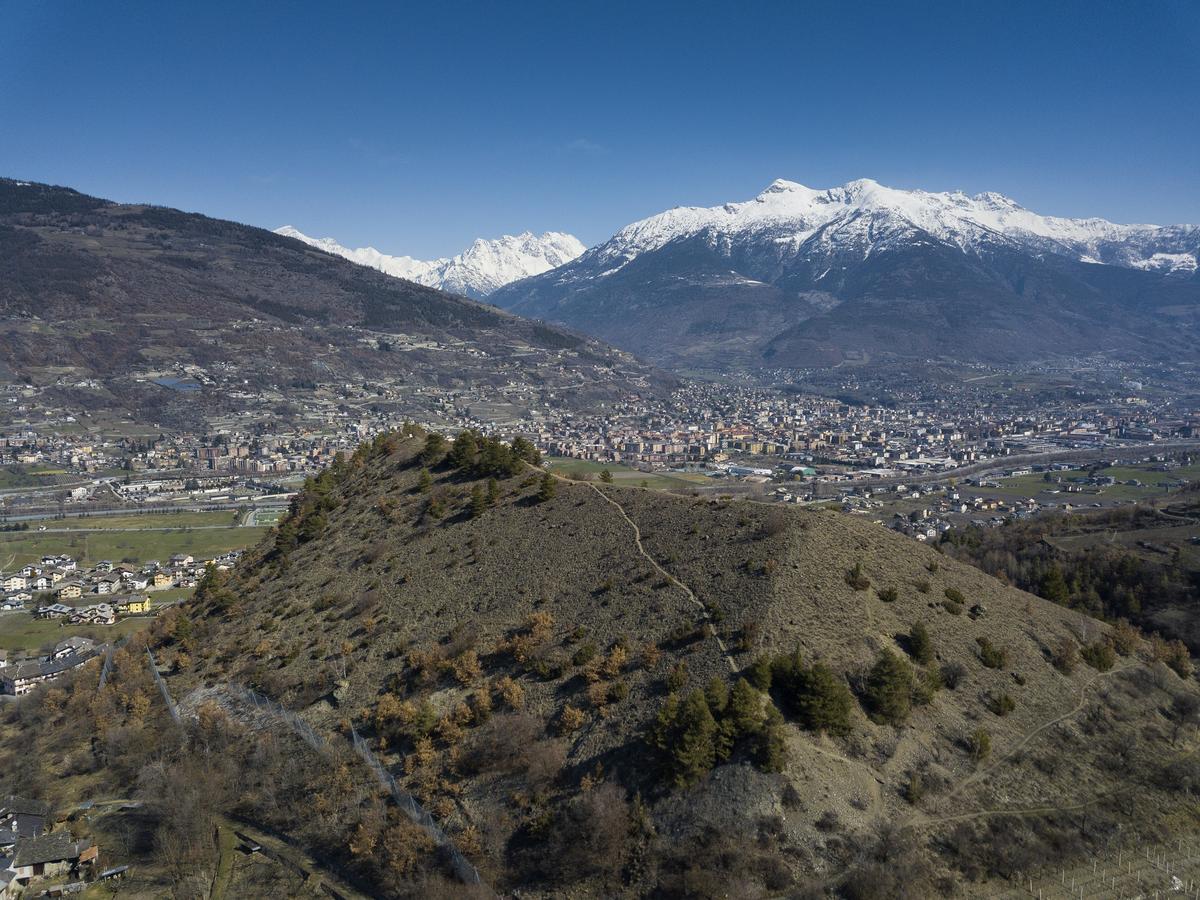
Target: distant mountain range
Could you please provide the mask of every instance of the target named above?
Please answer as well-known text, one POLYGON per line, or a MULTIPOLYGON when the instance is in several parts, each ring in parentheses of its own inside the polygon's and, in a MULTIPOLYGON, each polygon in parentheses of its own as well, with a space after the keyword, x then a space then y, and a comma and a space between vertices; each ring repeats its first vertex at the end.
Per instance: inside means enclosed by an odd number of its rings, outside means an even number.
POLYGON ((894 357, 951 357, 1006 362, 1101 352, 1143 358, 1196 358, 1200 350, 1200 226, 1119 225, 1100 219, 1070 219, 1037 215, 1000 194, 935 193, 892 189, 866 179, 823 191, 779 179, 752 200, 708 208, 680 207, 634 223, 569 263, 497 290, 489 300, 516 312, 570 325, 669 365, 706 368, 771 365, 819 365, 894 357))
POLYGON ((408 256, 390 256, 370 247, 349 249, 331 238, 313 238, 288 225, 277 229, 275 233, 300 240, 312 246, 391 275, 476 299, 483 299, 499 288, 514 281, 542 273, 575 259, 585 251, 585 246, 573 235, 557 232, 547 232, 539 236, 529 232, 492 239, 477 239, 463 252, 453 257, 422 261, 408 256))

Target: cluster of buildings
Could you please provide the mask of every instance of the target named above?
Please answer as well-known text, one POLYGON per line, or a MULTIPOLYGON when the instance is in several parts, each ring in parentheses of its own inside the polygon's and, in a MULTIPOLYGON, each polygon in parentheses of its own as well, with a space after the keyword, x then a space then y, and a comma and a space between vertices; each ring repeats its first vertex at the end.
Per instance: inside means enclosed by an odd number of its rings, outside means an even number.
POLYGON ((87 637, 71 637, 57 643, 52 651, 47 655, 10 663, 5 652, 0 649, 0 693, 17 696, 28 693, 44 682, 52 681, 107 652, 107 645, 98 645, 87 637))
MULTIPOLYGON (((59 472, 58 502, 97 509, 202 504, 211 507, 261 502, 268 493, 284 494, 345 451, 408 420, 449 433, 467 426, 505 437, 524 434, 549 455, 653 470, 684 467, 737 478, 755 479, 766 469, 829 483, 887 478, 924 477, 1016 456, 1067 450, 1100 450, 1200 438, 1200 410, 1186 406, 1177 387, 1193 375, 1172 370, 1130 370, 1103 360, 1074 361, 1062 369, 1010 374, 961 365, 950 374, 939 366, 767 372, 712 381, 684 380, 668 395, 637 388, 586 404, 586 413, 567 398, 582 377, 552 356, 526 356, 514 349, 511 360, 490 360, 510 376, 473 381, 466 372, 454 385, 383 377, 368 381, 254 389, 228 372, 190 368, 138 378, 166 390, 201 392, 215 386, 243 408, 207 417, 203 430, 167 429, 151 436, 97 438, 97 429, 75 427, 91 415, 90 410, 51 411, 38 405, 40 395, 30 386, 7 386, 25 417, 0 434, 0 468, 19 463, 32 473, 59 472)), ((373 346, 385 339, 417 365, 420 353, 460 354, 466 366, 492 352, 487 347, 404 345, 403 337, 362 332, 361 340, 373 346)), ((0 515, 47 504, 47 491, 0 498, 0 515)))
POLYGON ((91 839, 74 837, 68 827, 48 829, 49 807, 44 802, 16 796, 0 797, 0 900, 8 900, 28 891, 37 890, 37 895, 56 896, 77 892, 83 889, 82 879, 99 873, 99 847, 91 839), (64 883, 53 884, 57 880, 64 883))
POLYGON ((538 444, 553 455, 651 468, 721 463, 733 460, 802 460, 835 477, 876 477, 929 474, 1012 455, 1115 446, 1170 438, 1189 439, 1200 435, 1200 414, 1179 416, 1177 410, 1156 411, 1143 403, 1115 399, 1108 403, 1040 408, 1026 404, 952 403, 930 398, 914 400, 910 405, 871 405, 728 384, 689 383, 675 393, 666 414, 638 404, 618 405, 609 416, 576 417, 537 432, 538 444))
POLYGON ((197 560, 188 554, 174 554, 167 563, 152 561, 142 565, 101 561, 89 568, 81 567, 72 557, 60 555, 44 556, 39 564, 29 564, 9 574, 0 576, 0 611, 23 609, 37 597, 53 598, 58 602, 42 605, 37 611, 39 615, 49 618, 66 618, 82 612, 85 604, 72 602, 94 597, 107 599, 94 605, 108 607, 117 613, 139 614, 149 612, 150 600, 140 592, 195 587, 209 563, 227 568, 237 557, 235 552, 209 560, 197 560))
MULTIPOLYGON (((1139 478, 1122 479, 1067 463, 1052 463, 1012 469, 986 476, 968 477, 956 482, 936 481, 921 484, 853 485, 838 494, 842 511, 872 517, 898 531, 922 541, 935 541, 947 530, 962 526, 998 527, 1013 519, 1024 519, 1048 510, 1066 511, 1128 501, 1106 499, 1104 489, 1118 485, 1139 488, 1147 486, 1139 478), (1029 476, 1037 476, 1036 487, 1015 486, 1010 480, 1029 476)), ((1112 465, 1137 466, 1147 471, 1169 473, 1192 462, 1192 457, 1182 452, 1171 459, 1158 455, 1113 461, 1112 465)), ((1179 476, 1155 480, 1155 490, 1180 487, 1189 483, 1187 478, 1179 476)), ((1096 465, 1108 467, 1109 460, 1096 465)))

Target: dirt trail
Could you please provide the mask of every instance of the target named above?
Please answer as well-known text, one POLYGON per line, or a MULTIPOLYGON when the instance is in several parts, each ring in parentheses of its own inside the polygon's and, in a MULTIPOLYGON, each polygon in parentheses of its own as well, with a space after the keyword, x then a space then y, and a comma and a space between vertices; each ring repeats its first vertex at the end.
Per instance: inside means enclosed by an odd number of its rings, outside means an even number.
MULTIPOLYGON (((1106 672, 1098 673, 1078 688, 1078 703, 1070 710, 1041 724, 1027 733, 1013 746, 987 766, 979 769, 960 782, 941 799, 950 800, 967 788, 985 779, 1001 765, 1009 760, 1024 748, 1031 740, 1052 727, 1076 716, 1087 706, 1087 690, 1099 680, 1134 667, 1137 663, 1130 663, 1106 672)), ((1075 806, 1043 806, 1020 809, 999 809, 965 812, 929 817, 924 824, 930 824, 1002 814, 1012 814, 1062 811, 1080 808, 1093 804, 1094 800, 1075 806)), ((906 824, 914 824, 915 814, 910 816, 906 824)))
MULTIPOLYGON (((710 615, 707 609, 690 588, 660 565, 645 549, 642 540, 640 529, 619 503, 594 484, 586 484, 606 502, 615 508, 634 533, 634 542, 639 554, 651 564, 668 582, 684 591, 688 598, 700 611, 701 617, 705 624, 711 625, 710 615)), ((714 638, 732 673, 737 674, 739 669, 721 637, 714 632, 714 638)))

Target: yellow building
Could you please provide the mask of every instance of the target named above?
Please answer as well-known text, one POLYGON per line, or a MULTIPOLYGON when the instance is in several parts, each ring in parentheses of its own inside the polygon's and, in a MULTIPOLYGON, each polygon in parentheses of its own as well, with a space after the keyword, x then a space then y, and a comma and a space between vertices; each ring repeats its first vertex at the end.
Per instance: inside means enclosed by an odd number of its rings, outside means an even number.
POLYGON ((125 614, 144 614, 151 612, 151 604, 149 598, 144 596, 134 596, 122 600, 118 605, 118 611, 125 614))

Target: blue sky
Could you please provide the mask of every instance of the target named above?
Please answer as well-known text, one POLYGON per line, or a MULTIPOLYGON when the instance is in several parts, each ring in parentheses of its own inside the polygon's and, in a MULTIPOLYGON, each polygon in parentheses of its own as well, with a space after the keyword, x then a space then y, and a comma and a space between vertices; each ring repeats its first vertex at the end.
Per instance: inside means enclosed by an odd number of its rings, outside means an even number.
POLYGON ((628 222, 671 206, 712 204, 751 197, 778 176, 821 188, 865 176, 897 187, 1002 191, 1041 213, 1104 216, 1119 221, 1200 222, 1200 2, 1164 2, 736 3, 515 2, 511 3, 106 3, 0 0, 0 174, 57 183, 124 201, 150 201, 269 227, 290 223, 311 234, 418 256, 450 255, 475 237, 525 230, 566 230, 593 244, 628 222))

